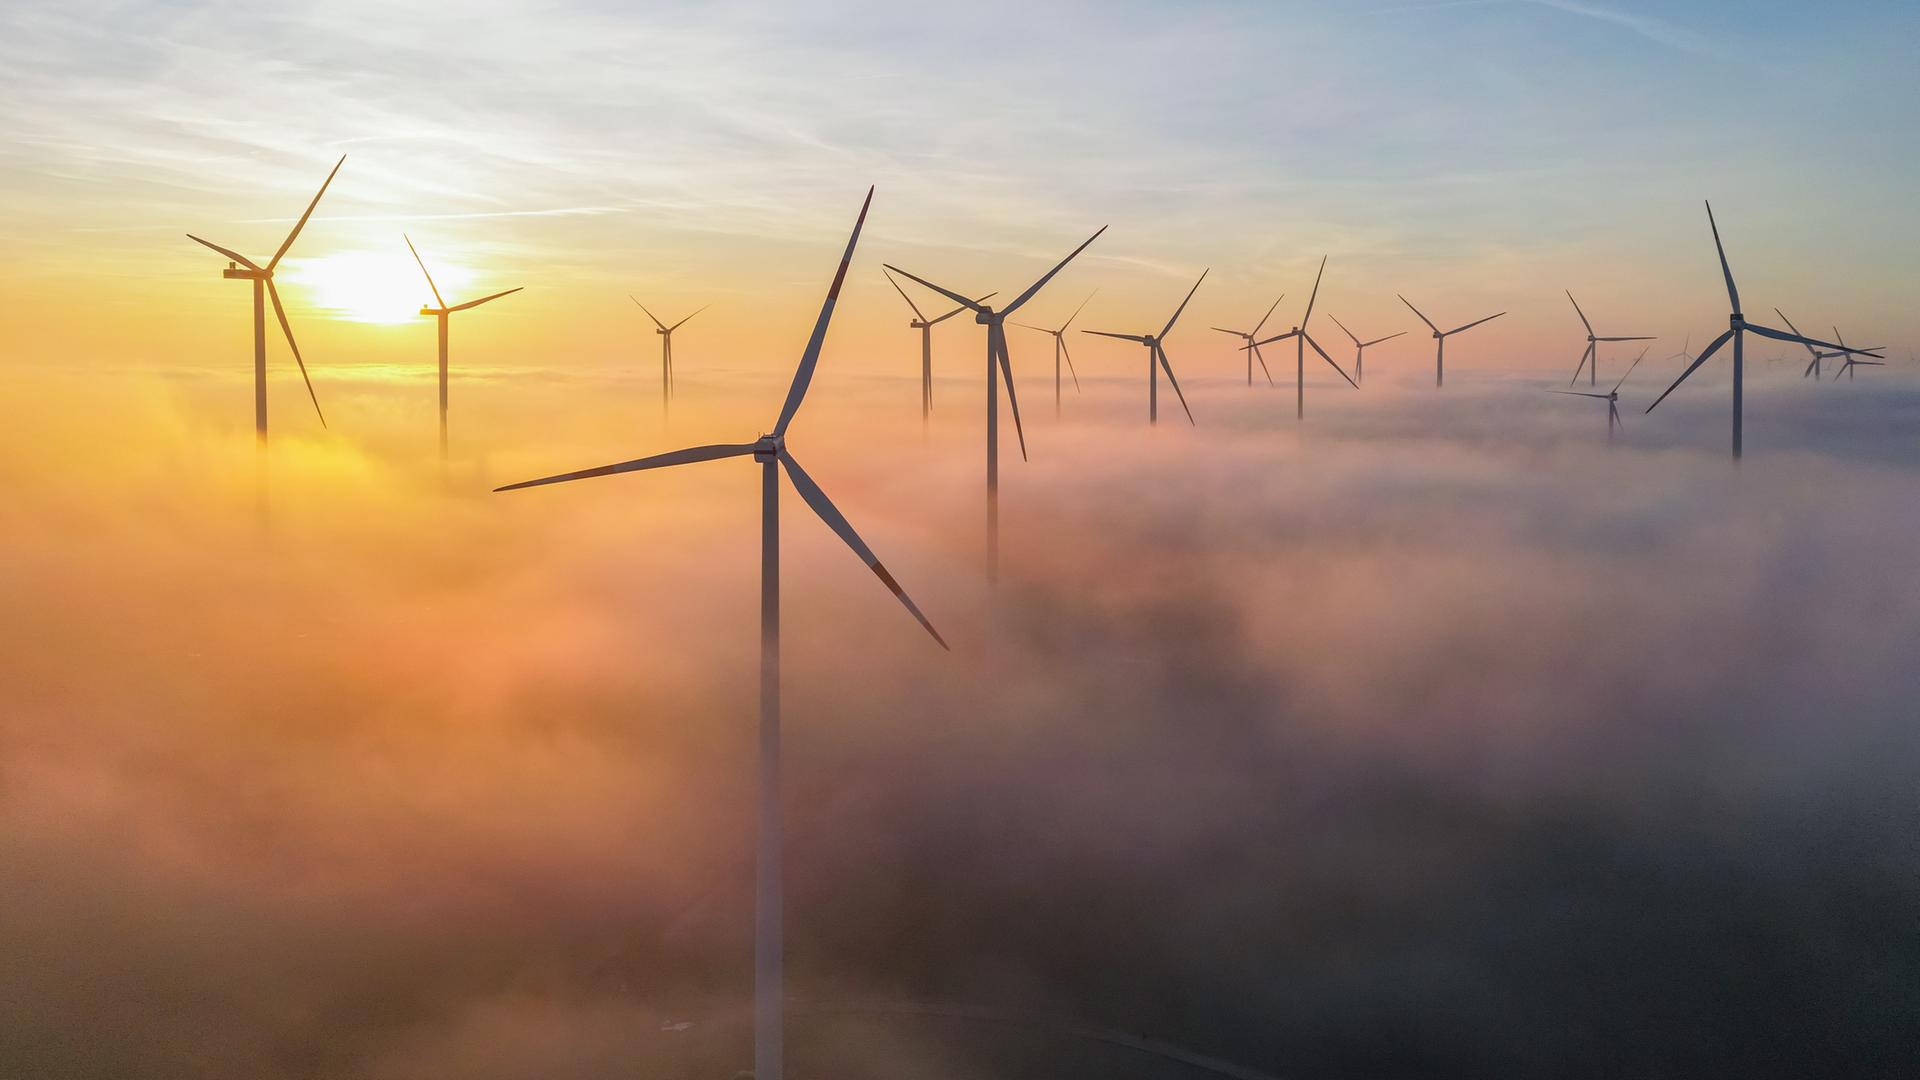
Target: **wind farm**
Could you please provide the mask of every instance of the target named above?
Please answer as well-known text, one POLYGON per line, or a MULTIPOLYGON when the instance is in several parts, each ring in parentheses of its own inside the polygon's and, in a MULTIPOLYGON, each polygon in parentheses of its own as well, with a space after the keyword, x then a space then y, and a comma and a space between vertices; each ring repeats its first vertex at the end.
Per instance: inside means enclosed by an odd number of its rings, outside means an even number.
POLYGON ((0 1077, 362 1080, 677 1077, 891 1080, 1905 1076, 1920 963, 1920 743, 1915 743, 1920 449, 1920 227, 1900 113, 1906 10, 1585 3, 918 8, 506 6, 466 20, 429 10, 123 3, 110 11, 30 3, 0 11, 8 95, 0 331, 0 747, 0 1077))

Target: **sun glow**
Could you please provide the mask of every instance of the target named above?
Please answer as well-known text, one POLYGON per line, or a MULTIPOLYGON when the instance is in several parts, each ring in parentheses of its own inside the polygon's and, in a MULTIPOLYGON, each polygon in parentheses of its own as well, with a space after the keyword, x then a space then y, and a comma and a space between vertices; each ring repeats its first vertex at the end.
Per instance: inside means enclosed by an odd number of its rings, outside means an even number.
MULTIPOLYGON (((417 320, 422 306, 435 306, 433 294, 419 268, 403 247, 397 254, 369 251, 347 251, 309 259, 287 258, 280 280, 302 287, 310 303, 337 318, 365 323, 396 324, 417 320)), ((437 259, 428 264, 441 293, 450 305, 469 299, 475 275, 471 270, 452 262, 437 259)))

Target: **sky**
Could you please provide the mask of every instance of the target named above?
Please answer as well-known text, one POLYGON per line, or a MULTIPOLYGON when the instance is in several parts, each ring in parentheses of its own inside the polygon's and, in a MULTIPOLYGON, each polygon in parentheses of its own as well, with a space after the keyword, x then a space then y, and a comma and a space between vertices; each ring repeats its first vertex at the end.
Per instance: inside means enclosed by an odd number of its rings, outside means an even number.
MULTIPOLYGON (((758 533, 756 476, 734 461, 501 495, 495 485, 768 430, 868 185, 875 202, 790 445, 950 643, 940 651, 798 499, 782 504, 791 1074, 859 1078, 1412 1076, 1897 1075, 1920 1028, 1914 717, 1920 394, 1916 281, 1911 7, 1598 3, 990 5, 942 13, 832 2, 805 6, 10 4, 0 28, 0 832, 0 1073, 56 1078, 731 1076, 748 1067, 758 533), (1029 461, 1002 422, 1003 582, 983 580, 980 330, 963 318, 935 330, 934 414, 921 423, 916 339, 883 262, 971 291, 1020 289, 1103 224, 1110 228, 1020 315, 1125 331, 1155 329, 1208 270, 1168 349, 1195 422, 1167 395, 1150 428, 1136 345, 1081 337, 1057 403, 1047 339, 1010 330, 1029 461), (1744 461, 1727 460, 1729 365, 1710 363, 1650 415, 1643 410, 1726 316, 1702 199, 1711 198, 1749 311, 1889 346, 1887 366, 1813 384, 1790 349, 1749 341, 1744 461), (1363 389, 1316 362, 1299 422, 1285 346, 1252 388, 1224 327, 1296 313, 1327 255, 1312 331, 1344 363, 1328 313, 1370 337, 1417 327, 1399 291, 1445 325, 1509 314, 1450 343, 1444 392, 1420 334, 1370 350, 1363 389), (270 331, 268 449, 253 439, 247 296, 185 232, 267 256, 340 155, 347 160, 278 276, 328 426, 270 331), (1603 403, 1560 396, 1584 342, 1566 288, 1605 332, 1658 335, 1622 390, 1623 427, 1610 442, 1603 403), (527 286, 453 321, 449 458, 438 459, 432 325, 405 231, 451 301, 527 286), (676 335, 676 399, 660 408, 657 339, 630 293, 669 320, 712 304, 676 335)), ((1600 352, 1609 383, 1639 349, 1600 352)))

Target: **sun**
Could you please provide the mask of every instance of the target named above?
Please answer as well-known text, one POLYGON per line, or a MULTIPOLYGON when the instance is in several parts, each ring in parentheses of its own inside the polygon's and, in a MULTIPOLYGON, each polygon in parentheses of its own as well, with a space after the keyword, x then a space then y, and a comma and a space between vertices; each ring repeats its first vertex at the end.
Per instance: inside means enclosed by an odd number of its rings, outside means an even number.
MULTIPOLYGON (((404 250, 396 254, 371 251, 346 251, 310 259, 287 259, 281 278, 304 289, 311 303, 336 318, 364 323, 395 324, 417 320, 421 306, 434 306, 432 293, 419 268, 404 250)), ((428 264, 443 297, 452 305, 465 299, 475 276, 469 269, 441 258, 428 264)))

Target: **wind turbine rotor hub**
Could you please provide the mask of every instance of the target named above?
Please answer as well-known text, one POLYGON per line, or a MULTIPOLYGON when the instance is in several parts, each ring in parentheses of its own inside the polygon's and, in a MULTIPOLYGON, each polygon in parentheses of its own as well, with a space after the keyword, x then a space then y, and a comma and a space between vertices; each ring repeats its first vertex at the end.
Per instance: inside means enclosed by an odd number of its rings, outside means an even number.
POLYGON ((784 436, 761 435, 756 442, 753 457, 756 462, 765 463, 775 461, 780 453, 784 448, 784 436))
POLYGON ((982 325, 992 325, 998 321, 998 317, 992 308, 983 306, 980 310, 976 312, 975 319, 976 323, 982 325))

